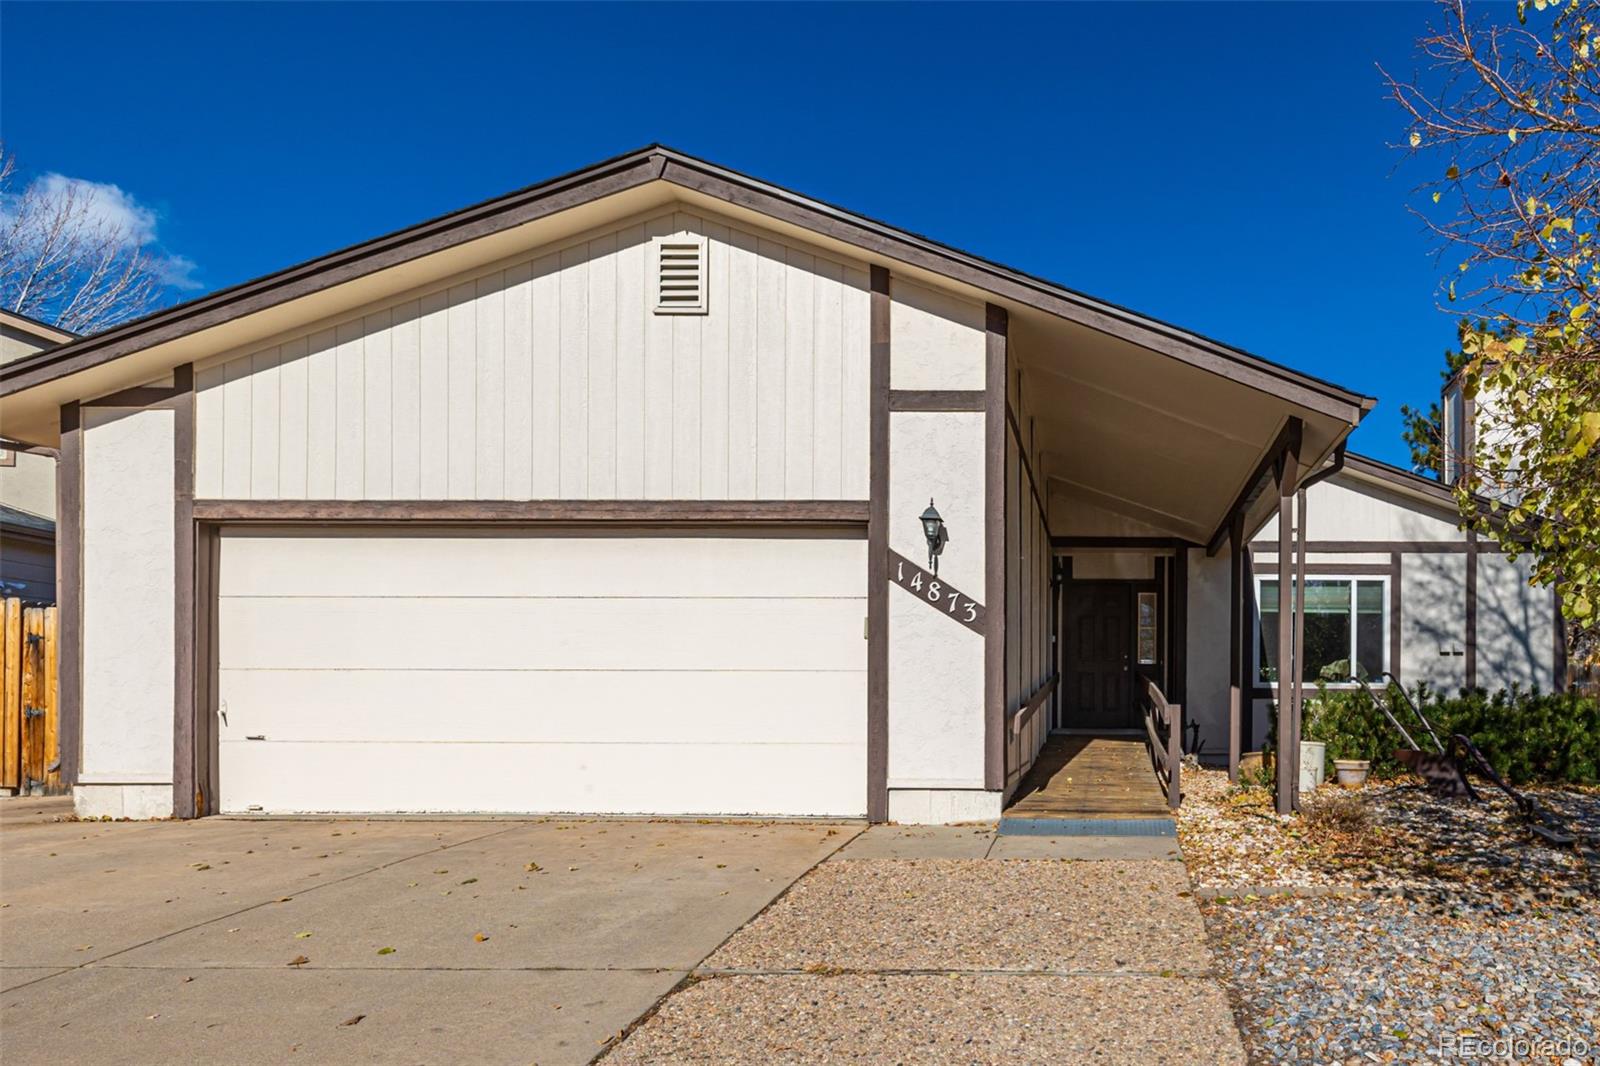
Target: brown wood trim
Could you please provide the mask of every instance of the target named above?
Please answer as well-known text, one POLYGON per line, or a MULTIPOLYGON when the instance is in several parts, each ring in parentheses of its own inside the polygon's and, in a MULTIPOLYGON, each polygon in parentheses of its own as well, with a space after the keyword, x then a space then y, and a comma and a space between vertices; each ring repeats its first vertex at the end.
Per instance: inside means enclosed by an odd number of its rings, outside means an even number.
POLYGON ((1035 691, 1018 711, 1011 716, 1010 733, 1013 737, 1019 736, 1039 709, 1047 703, 1056 691, 1060 678, 1059 673, 1055 673, 1035 691))
POLYGON ((69 789, 77 782, 81 766, 82 706, 83 593, 82 512, 83 469, 81 416, 78 403, 63 404, 60 415, 61 437, 56 473, 57 514, 56 519, 56 580, 60 648, 58 662, 58 736, 61 784, 69 789))
POLYGON ((1280 456, 1277 466, 1278 522, 1278 560, 1279 629, 1277 647, 1278 701, 1277 757, 1275 761, 1276 787, 1276 808, 1279 814, 1290 814, 1295 808, 1295 791, 1298 775, 1298 743, 1293 716, 1293 697, 1285 709, 1283 695, 1284 685, 1297 686, 1297 665, 1293 660, 1293 563, 1294 497, 1298 475, 1299 434, 1295 433, 1280 456))
POLYGON ((985 390, 917 390, 895 389, 888 393, 888 409, 893 412, 984 412, 987 394, 985 390))
MULTIPOLYGON (((1396 552, 1406 554, 1462 554, 1468 551, 1466 541, 1407 541, 1385 540, 1360 541, 1348 540, 1312 540, 1306 542, 1305 550, 1311 554, 1347 553, 1352 554, 1383 554, 1396 552)), ((1255 549, 1269 552, 1275 550, 1276 544, 1270 541, 1254 541, 1250 546, 1255 549)), ((1501 546, 1480 544, 1477 551, 1498 553, 1504 550, 1501 546)))
POLYGON ((1185 548, 1201 547, 1197 543, 1176 537, 1102 536, 1054 536, 1050 538, 1052 548, 1063 549, 1115 549, 1169 551, 1185 548))
POLYGON ((867 809, 869 822, 879 823, 888 821, 889 632, 888 571, 888 512, 890 492, 890 436, 889 413, 891 355, 891 280, 887 267, 873 265, 870 270, 869 325, 869 498, 867 528, 868 549, 867 778, 867 809))
POLYGON ((218 527, 210 523, 194 523, 193 585, 195 594, 193 602, 194 620, 191 653, 193 657, 193 710, 195 725, 195 746, 196 816, 215 814, 218 809, 218 735, 215 709, 219 704, 216 648, 217 570, 220 554, 218 527))
POLYGON ((1403 647, 1402 626, 1403 594, 1403 561, 1401 553, 1395 552, 1390 555, 1389 622, 1389 672, 1397 678, 1404 678, 1402 666, 1403 647))
POLYGON ((1303 712, 1304 636, 1306 582, 1306 554, 1304 550, 1307 524, 1307 498, 1303 483, 1296 483, 1294 496, 1295 518, 1294 530, 1295 546, 1294 568, 1295 572, 1294 593, 1295 606, 1292 631, 1293 649, 1290 659, 1294 672, 1292 676, 1296 683, 1290 690, 1290 718, 1294 731, 1294 751, 1296 774, 1291 788, 1295 808, 1299 806, 1299 742, 1303 719, 1303 712))
POLYGON ((987 304, 986 309, 986 376, 987 406, 985 416, 985 601, 989 613, 984 652, 984 745, 985 787, 991 790, 1005 789, 1006 618, 1007 520, 1006 511, 1007 457, 1008 312, 996 304, 987 304))
POLYGON ((1265 452, 1206 544, 1207 557, 1215 556, 1227 534, 1236 515, 1242 515, 1253 501, 1266 491, 1267 480, 1281 464, 1281 459, 1291 451, 1298 457, 1303 436, 1303 421, 1291 415, 1281 427, 1277 436, 1265 452))
POLYGON ((887 552, 890 574, 888 583, 896 585, 935 611, 975 632, 986 633, 986 610, 984 605, 956 588, 947 581, 891 548, 887 552), (938 596, 929 596, 933 588, 938 588, 938 596))
POLYGON ((650 146, 592 166, 318 258, 80 340, 0 368, 0 396, 8 395, 264 308, 660 179, 844 242, 874 255, 899 260, 1148 348, 1252 388, 1354 425, 1376 401, 1181 329, 795 193, 659 146, 650 146))
POLYGON ((748 208, 862 249, 920 267, 1010 300, 1126 340, 1307 408, 1354 424, 1376 402, 1164 323, 1150 319, 896 229, 676 153, 669 153, 663 179, 734 205, 748 208))
POLYGON ((196 565, 194 507, 195 402, 192 386, 192 366, 186 363, 182 377, 188 388, 172 397, 174 413, 174 572, 175 576, 174 627, 173 809, 175 818, 192 818, 204 812, 204 804, 198 797, 196 727, 197 713, 195 655, 196 565))
POLYGON ((1239 764, 1244 742, 1242 734, 1242 690, 1245 670, 1242 661, 1244 640, 1241 629, 1245 612, 1243 601, 1243 518, 1236 515, 1230 529, 1229 609, 1229 640, 1228 663, 1229 686, 1228 723, 1228 756, 1227 769, 1230 782, 1237 782, 1239 764))
POLYGON ((1017 444, 1021 470, 1025 474, 1029 490, 1047 535, 1049 535, 1048 510, 1038 488, 1038 482, 1034 475, 1028 455, 1029 449, 1023 439, 1019 422, 1008 402, 1006 406, 1006 420, 1009 431, 1017 444))
POLYGON ((642 185, 661 177, 661 151, 647 148, 334 252, 13 363, 0 368, 0 396, 9 395, 46 382, 104 364, 121 357, 400 264, 642 185))
POLYGON ((150 407, 179 398, 193 390, 171 387, 141 386, 125 389, 89 400, 82 401, 81 407, 118 407, 133 408, 150 407))
POLYGON ((320 522, 329 524, 371 522, 498 523, 502 522, 737 525, 774 525, 865 526, 870 524, 870 503, 857 500, 753 501, 687 500, 568 500, 502 501, 480 500, 238 500, 198 499, 193 502, 195 520, 227 522, 320 522))

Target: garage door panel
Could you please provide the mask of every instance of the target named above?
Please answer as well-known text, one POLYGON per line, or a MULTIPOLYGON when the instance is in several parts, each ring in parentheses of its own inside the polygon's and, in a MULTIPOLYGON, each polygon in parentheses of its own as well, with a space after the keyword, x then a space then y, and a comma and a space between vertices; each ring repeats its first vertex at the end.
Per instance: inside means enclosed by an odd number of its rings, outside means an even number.
POLYGON ((600 676, 584 671, 432 671, 224 670, 222 676, 230 737, 266 736, 269 743, 300 741, 343 742, 493 742, 497 741, 713 743, 863 743, 865 675, 862 671, 793 672, 735 672, 637 671, 600 676))
POLYGON ((865 811, 865 546, 858 537, 556 537, 519 532, 403 534, 374 530, 289 535, 254 530, 222 537, 218 603, 220 798, 221 810, 296 812, 466 811, 709 814, 859 815, 865 811))
POLYGON ((629 597, 633 596, 860 597, 865 583, 866 541, 803 535, 784 537, 733 535, 691 537, 638 535, 509 537, 504 535, 380 535, 358 532, 307 536, 257 530, 224 532, 228 564, 220 575, 220 595, 357 596, 629 597))
POLYGON ((371 813, 393 811, 832 816, 859 817, 865 813, 865 753, 861 745, 561 744, 383 744, 225 742, 223 753, 230 771, 221 781, 222 809, 241 813, 252 808, 283 813, 371 813))
POLYGON ((224 598, 220 604, 220 663, 223 668, 460 669, 584 669, 591 670, 668 669, 830 669, 866 666, 862 600, 572 599, 568 600, 224 598))

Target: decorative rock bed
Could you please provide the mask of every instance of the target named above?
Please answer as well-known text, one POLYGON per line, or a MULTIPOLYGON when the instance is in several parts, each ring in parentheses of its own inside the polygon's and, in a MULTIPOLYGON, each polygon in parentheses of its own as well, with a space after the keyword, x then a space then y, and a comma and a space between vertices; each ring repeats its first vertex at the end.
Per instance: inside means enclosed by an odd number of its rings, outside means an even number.
MULTIPOLYGON (((1279 818, 1265 789, 1233 789, 1220 771, 1186 773, 1185 800, 1178 817, 1180 841, 1252 1062, 1334 1063, 1491 1057, 1589 1063, 1600 1054, 1600 872, 1579 852, 1538 843, 1498 793, 1479 803, 1441 800, 1408 783, 1382 783, 1348 794, 1327 787, 1306 798, 1304 815, 1279 818)), ((1600 792, 1533 790, 1536 799, 1582 833, 1600 837, 1600 792)))

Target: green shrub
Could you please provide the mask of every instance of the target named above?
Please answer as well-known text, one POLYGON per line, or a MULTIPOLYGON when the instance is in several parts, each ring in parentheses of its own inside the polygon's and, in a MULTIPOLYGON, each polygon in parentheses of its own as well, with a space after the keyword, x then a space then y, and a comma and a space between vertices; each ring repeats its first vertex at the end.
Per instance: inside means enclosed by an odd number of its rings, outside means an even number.
MULTIPOLYGON (((1532 782, 1600 784, 1600 700, 1571 693, 1561 694, 1502 690, 1492 696, 1481 690, 1464 692, 1448 699, 1419 686, 1413 696, 1447 745, 1450 736, 1459 732, 1472 740, 1501 774, 1515 784, 1532 782)), ((1367 759, 1374 777, 1394 777, 1405 771, 1392 755, 1404 743, 1364 690, 1330 690, 1320 684, 1317 696, 1306 704, 1303 737, 1326 743, 1330 774, 1333 759, 1367 759)), ((1424 751, 1434 750, 1425 730, 1400 698, 1391 696, 1391 710, 1424 751)))

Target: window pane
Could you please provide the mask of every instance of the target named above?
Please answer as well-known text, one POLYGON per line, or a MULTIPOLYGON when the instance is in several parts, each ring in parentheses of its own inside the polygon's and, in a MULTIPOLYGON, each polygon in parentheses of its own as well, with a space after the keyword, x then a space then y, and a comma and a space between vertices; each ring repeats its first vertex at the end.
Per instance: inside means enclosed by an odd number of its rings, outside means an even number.
POLYGON ((1260 646, 1258 653, 1260 681, 1272 683, 1277 679, 1278 616, 1277 612, 1262 611, 1260 617, 1260 646))
POLYGON ((1358 613, 1382 613, 1384 606, 1384 587, 1381 581, 1358 581, 1357 594, 1357 607, 1358 613))
POLYGON ((1351 625, 1347 603, 1344 612, 1339 614, 1330 612, 1312 613, 1308 609, 1304 624, 1304 659, 1300 673, 1303 681, 1314 682, 1320 679, 1336 682, 1348 681, 1350 672, 1351 625))
POLYGON ((1362 674, 1369 677, 1376 677, 1384 670, 1384 649, 1386 634, 1383 622, 1383 583, 1375 581, 1360 581, 1357 590, 1357 659, 1362 674))
POLYGON ((1350 605, 1349 581, 1340 581, 1308 579, 1306 583, 1305 603, 1307 614, 1326 613, 1348 614, 1350 605))

